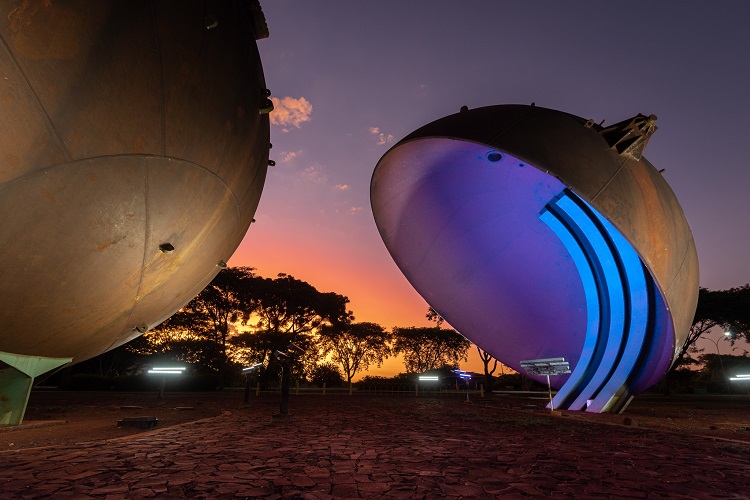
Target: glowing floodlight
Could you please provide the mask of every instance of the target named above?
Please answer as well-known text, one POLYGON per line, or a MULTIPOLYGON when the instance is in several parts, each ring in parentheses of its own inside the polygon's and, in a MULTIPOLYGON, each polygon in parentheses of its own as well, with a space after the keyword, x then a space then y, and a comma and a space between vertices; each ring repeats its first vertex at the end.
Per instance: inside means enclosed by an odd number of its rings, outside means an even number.
POLYGON ((155 367, 150 370, 148 370, 147 374, 162 375, 181 375, 187 369, 184 367, 155 367))
POLYGON ((146 373, 153 375, 161 375, 161 380, 157 397, 157 401, 161 401, 164 396, 165 385, 167 376, 182 375, 186 369, 185 367, 174 366, 170 367, 154 367, 146 373))
POLYGON ((420 382, 433 381, 438 381, 439 379, 439 377, 438 376, 430 375, 421 375, 419 376, 419 380, 420 382))
POLYGON ((472 378, 470 373, 469 375, 469 373, 459 369, 454 369, 453 371, 459 378, 467 380, 472 378))
POLYGON ((634 397, 659 381, 670 368, 688 334, 696 307, 699 287, 697 254, 692 234, 677 199, 662 174, 642 154, 656 128, 654 116, 638 115, 607 127, 587 119, 539 106, 501 105, 460 111, 419 128, 393 146, 378 162, 371 180, 371 207, 381 238, 400 270, 431 307, 462 334, 509 367, 521 372, 520 360, 561 357, 570 362, 571 372, 555 377, 554 407, 593 412, 620 412, 634 397))
POLYGON ((750 374, 739 374, 734 377, 730 377, 731 382, 732 381, 741 381, 750 382, 750 374))

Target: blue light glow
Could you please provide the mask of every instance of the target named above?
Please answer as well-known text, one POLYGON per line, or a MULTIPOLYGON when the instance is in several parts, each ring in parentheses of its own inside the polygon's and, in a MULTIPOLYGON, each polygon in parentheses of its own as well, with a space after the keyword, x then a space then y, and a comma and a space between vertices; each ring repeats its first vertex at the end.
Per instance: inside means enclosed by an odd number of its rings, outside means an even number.
POLYGON ((568 251, 578 270, 582 281, 586 301, 587 319, 587 329, 583 349, 574 369, 567 381, 558 391, 553 400, 553 405, 558 408, 563 407, 563 403, 582 381, 594 354, 598 338, 600 319, 600 309, 597 285, 589 262, 577 239, 573 235, 554 214, 546 209, 540 217, 556 234, 568 251))
POLYGON ((634 368, 645 342, 648 319, 649 301, 647 284, 642 262, 633 248, 621 234, 605 219, 600 214, 595 213, 614 245, 621 261, 627 283, 627 295, 629 302, 629 326, 626 337, 624 350, 620 357, 619 363, 606 384, 599 393, 589 405, 588 410, 595 412, 607 411, 610 406, 616 404, 621 397, 628 397, 626 383, 634 368))
POLYGON ((586 298, 587 314, 587 331, 581 355, 571 376, 558 392, 553 401, 555 407, 599 412, 622 408, 631 398, 630 386, 642 376, 638 369, 639 361, 648 356, 656 334, 649 331, 650 299, 651 282, 638 255, 629 243, 614 226, 589 205, 566 189, 563 194, 547 205, 540 218, 562 242, 575 264, 581 278, 586 298))

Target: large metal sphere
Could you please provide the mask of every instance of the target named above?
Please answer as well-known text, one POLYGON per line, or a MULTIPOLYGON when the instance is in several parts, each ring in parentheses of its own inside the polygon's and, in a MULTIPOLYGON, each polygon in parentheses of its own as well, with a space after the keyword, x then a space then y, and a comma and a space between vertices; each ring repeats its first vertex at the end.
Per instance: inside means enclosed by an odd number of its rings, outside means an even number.
POLYGON ((380 234, 392 256, 411 284, 452 326, 501 361, 520 371, 522 360, 565 357, 574 373, 553 378, 552 384, 562 388, 556 406, 605 412, 624 409, 631 397, 655 383, 669 369, 688 332, 698 298, 698 264, 693 238, 678 202, 663 177, 641 154, 656 117, 638 117, 604 130, 593 122, 561 112, 532 106, 508 105, 469 110, 432 122, 403 139, 382 157, 374 172, 371 187, 372 208, 380 234))
POLYGON ((266 100, 263 73, 256 46, 251 13, 245 2, 79 0, 75 1, 5 0, 0 1, 0 262, 0 351, 49 357, 72 357, 76 362, 119 346, 159 323, 195 296, 218 272, 242 240, 259 202, 268 163, 269 118, 258 111, 266 100))

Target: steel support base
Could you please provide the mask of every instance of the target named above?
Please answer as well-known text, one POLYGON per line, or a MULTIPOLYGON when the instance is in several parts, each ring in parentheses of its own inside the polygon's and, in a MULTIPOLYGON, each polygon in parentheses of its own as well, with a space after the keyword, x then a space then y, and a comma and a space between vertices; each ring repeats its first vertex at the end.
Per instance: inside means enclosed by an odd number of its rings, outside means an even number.
POLYGON ((35 377, 71 362, 73 358, 49 358, 38 356, 29 356, 10 353, 0 351, 0 425, 20 425, 23 420, 31 389, 35 377))

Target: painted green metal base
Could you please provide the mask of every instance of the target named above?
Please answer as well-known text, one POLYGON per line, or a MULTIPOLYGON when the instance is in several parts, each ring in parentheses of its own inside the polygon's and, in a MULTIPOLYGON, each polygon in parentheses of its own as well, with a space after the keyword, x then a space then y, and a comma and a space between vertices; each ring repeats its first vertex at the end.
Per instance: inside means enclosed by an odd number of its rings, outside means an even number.
POLYGON ((22 423, 33 382, 35 377, 55 368, 62 366, 70 362, 73 358, 49 358, 37 356, 29 356, 10 353, 0 351, 0 424, 11 425, 18 425, 22 423))

